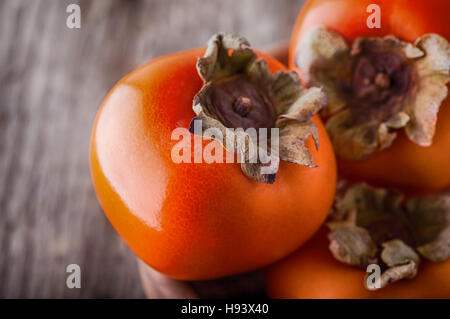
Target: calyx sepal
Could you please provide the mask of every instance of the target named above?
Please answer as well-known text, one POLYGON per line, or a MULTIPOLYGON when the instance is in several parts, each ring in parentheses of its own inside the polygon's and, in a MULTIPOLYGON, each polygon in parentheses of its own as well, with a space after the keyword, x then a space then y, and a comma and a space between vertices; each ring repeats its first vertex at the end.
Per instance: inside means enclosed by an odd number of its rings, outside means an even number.
POLYGON ((327 118, 326 126, 338 156, 350 159, 363 160, 376 151, 389 147, 397 136, 396 130, 404 128, 406 134, 410 140, 421 146, 428 146, 432 144, 439 108, 448 93, 447 84, 450 80, 450 45, 446 39, 436 34, 425 34, 413 43, 409 43, 392 36, 381 38, 357 38, 350 47, 341 35, 318 24, 307 31, 297 48, 296 63, 307 86, 323 86, 329 97, 328 105, 322 110, 322 115, 327 118))
POLYGON ((274 183, 280 160, 287 161, 314 168, 313 158, 305 143, 307 138, 311 136, 317 149, 319 145, 318 130, 312 118, 326 103, 327 97, 323 90, 318 88, 304 89, 298 76, 295 72, 280 71, 273 74, 269 72, 267 63, 256 55, 245 38, 236 35, 219 33, 210 39, 205 55, 197 60, 197 70, 204 83, 203 87, 194 98, 192 107, 197 116, 191 121, 191 129, 195 121, 202 120, 200 135, 204 136, 208 129, 215 130, 222 139, 218 139, 228 151, 237 153, 244 174, 254 180, 266 183, 274 183), (266 153, 270 159, 262 160, 257 154, 266 153), (260 129, 265 129, 266 135, 262 134, 260 129), (275 133, 272 128, 278 129, 275 133))
POLYGON ((366 267, 370 264, 378 264, 383 271, 381 275, 381 288, 399 280, 412 278, 419 272, 420 257, 433 261, 442 261, 450 257, 450 192, 445 191, 425 196, 406 199, 401 192, 391 189, 374 188, 366 184, 353 184, 341 181, 335 203, 327 225, 330 230, 329 237, 330 243, 329 247, 332 254, 337 260, 350 265, 361 267, 366 267))

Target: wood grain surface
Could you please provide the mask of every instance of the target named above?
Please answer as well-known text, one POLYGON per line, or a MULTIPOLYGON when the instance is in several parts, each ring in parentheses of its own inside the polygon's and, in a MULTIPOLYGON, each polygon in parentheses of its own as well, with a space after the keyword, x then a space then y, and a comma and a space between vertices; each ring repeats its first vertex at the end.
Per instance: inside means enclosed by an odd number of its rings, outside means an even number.
POLYGON ((126 0, 93 0, 75 1, 53 0, 0 0, 0 263, 0 298, 138 298, 144 295, 135 259, 132 253, 117 235, 102 213, 95 196, 89 175, 88 152, 90 131, 98 106, 107 92, 117 80, 135 67, 159 55, 204 45, 212 34, 218 31, 234 32, 246 36, 255 48, 263 48, 272 43, 289 37, 293 22, 303 2, 299 0, 159 0, 150 1, 126 0), (80 3, 82 15, 81 29, 66 28, 66 7, 71 3, 80 3), (81 266, 81 289, 66 288, 66 266, 73 263, 81 266))

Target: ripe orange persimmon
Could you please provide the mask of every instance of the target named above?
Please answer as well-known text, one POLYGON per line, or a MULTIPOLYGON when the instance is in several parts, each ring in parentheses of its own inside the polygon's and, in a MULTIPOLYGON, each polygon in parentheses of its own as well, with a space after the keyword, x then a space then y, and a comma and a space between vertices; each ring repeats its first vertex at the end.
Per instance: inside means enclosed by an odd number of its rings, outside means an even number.
MULTIPOLYGON (((334 196, 336 177, 335 159, 326 131, 317 115, 312 118, 319 132, 320 149, 316 150, 312 137, 305 141, 317 167, 307 167, 281 161, 274 184, 260 183, 244 175, 238 163, 173 163, 170 152, 177 142, 171 139, 171 132, 178 127, 188 128, 195 114, 192 108, 193 98, 203 86, 196 69, 197 58, 204 54, 205 49, 195 49, 158 58, 132 72, 119 81, 104 100, 96 118, 91 137, 90 160, 92 178, 99 201, 110 222, 136 255, 158 271, 179 279, 205 279, 245 272, 270 263, 292 252, 314 234, 326 217, 334 196)), ((285 70, 281 64, 267 55, 257 54, 266 61, 271 72, 285 70)), ((203 146, 217 141, 203 140, 203 146)), ((192 144, 197 137, 191 134, 192 144)))
POLYGON ((326 298, 335 299, 345 299, 349 298, 360 299, 394 299, 409 298, 413 299, 430 298, 450 298, 450 259, 443 262, 435 263, 427 261, 422 262, 417 276, 410 280, 402 280, 376 291, 370 291, 364 286, 365 270, 347 265, 335 260, 328 249, 327 231, 324 227, 307 243, 292 255, 270 266, 266 272, 265 280, 269 297, 274 298, 322 299, 326 298))
MULTIPOLYGON (((448 21, 448 14, 450 10, 450 2, 446 0, 412 1, 407 0, 309 0, 305 5, 299 15, 293 31, 290 49, 290 66, 300 72, 297 57, 303 55, 299 45, 309 31, 315 26, 320 25, 341 35, 350 47, 358 37, 381 37, 392 35, 404 41, 412 43, 417 39, 429 33, 434 33, 449 41, 450 37, 450 25, 448 21), (379 6, 381 28, 368 28, 367 21, 372 12, 373 3, 379 6)), ((447 97, 441 104, 437 118, 436 130, 431 146, 424 147, 412 142, 402 130, 396 130, 397 138, 386 148, 376 151, 362 161, 341 157, 337 149, 338 166, 340 174, 347 178, 357 181, 364 181, 381 186, 390 186, 413 192, 430 191, 450 187, 450 110, 450 98, 447 97)), ((381 85, 389 85, 385 78, 379 77, 381 85)), ((437 91, 443 94, 445 87, 445 82, 442 88, 437 91)), ((303 79, 306 74, 299 74, 303 79)), ((365 112, 362 107, 360 112, 365 112)))

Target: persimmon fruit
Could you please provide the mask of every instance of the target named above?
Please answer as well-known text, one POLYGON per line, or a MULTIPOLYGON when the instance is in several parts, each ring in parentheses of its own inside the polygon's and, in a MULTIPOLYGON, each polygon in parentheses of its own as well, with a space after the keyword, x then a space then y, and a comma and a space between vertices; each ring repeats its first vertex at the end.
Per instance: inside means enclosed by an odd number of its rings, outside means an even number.
MULTIPOLYGON (((298 62, 299 58, 304 60, 308 58, 301 50, 301 44, 311 29, 320 25, 340 35, 350 47, 359 38, 380 38, 392 35, 401 40, 412 44, 419 38, 432 33, 450 41, 450 28, 447 15, 450 11, 450 2, 445 0, 416 1, 402 0, 393 1, 389 0, 309 0, 302 9, 297 19, 292 35, 289 56, 289 66, 299 72, 301 77, 305 79, 306 74, 300 70, 298 62), (380 20, 380 28, 368 28, 367 20, 371 14, 369 7, 374 4, 379 6, 380 20)), ((363 160, 355 160, 340 156, 338 148, 336 152, 339 172, 343 177, 357 181, 364 181, 379 186, 395 187, 413 193, 422 193, 450 187, 450 129, 450 98, 446 97, 440 104, 434 136, 431 141, 423 145, 413 142, 402 129, 392 129, 397 136, 393 141, 389 140, 385 148, 374 152, 363 160)), ((363 63, 369 62, 376 68, 394 68, 394 58, 385 54, 377 59, 371 57, 363 63)), ((384 72, 375 80, 382 86, 394 86, 401 80, 397 75, 397 79, 388 69, 388 78, 384 72)), ((443 81, 441 86, 429 95, 441 94, 445 97, 448 88, 443 81)), ((363 107, 364 99, 358 99, 356 103, 360 113, 368 112, 363 107)), ((376 89, 373 99, 381 100, 385 91, 376 89)), ((365 65, 362 72, 372 72, 370 66, 365 65)), ((446 67, 448 70, 448 42, 445 51, 447 55, 446 67)), ((424 86, 431 80, 423 78, 424 86)), ((343 59, 338 59, 336 63, 343 63, 343 59)), ((368 93, 359 88, 362 95, 368 93)), ((343 83, 345 79, 341 78, 337 81, 343 83)), ((354 76, 353 80, 363 81, 354 76)), ((359 87, 364 86, 358 82, 359 87)), ((406 74, 396 73, 402 76, 406 74)))
POLYGON ((339 173, 344 179, 340 181, 335 201, 327 222, 329 234, 324 227, 307 244, 291 255, 272 265, 266 270, 266 283, 269 297, 277 298, 450 298, 450 236, 450 199, 448 191, 450 187, 450 131, 450 100, 447 96, 450 64, 450 28, 445 14, 450 11, 450 2, 441 0, 425 1, 308 0, 299 15, 292 36, 289 56, 289 66, 296 70, 306 85, 322 86, 329 95, 328 103, 321 114, 336 153, 339 173), (380 270, 380 289, 368 290, 366 267, 377 264, 380 270), (379 7, 380 28, 370 27, 367 21, 375 4, 379 7))
MULTIPOLYGON (((246 176, 238 163, 173 163, 171 151, 177 142, 171 139, 172 130, 180 127, 188 129, 195 114, 192 108, 194 96, 201 90, 203 83, 196 70, 197 59, 205 53, 205 47, 159 57, 133 71, 118 82, 104 100, 99 110, 93 127, 90 148, 90 163, 92 179, 99 202, 112 225, 137 256, 153 268, 171 277, 188 280, 209 279, 249 271, 275 261, 295 250, 315 233, 325 219, 334 196, 336 177, 335 157, 326 132, 317 114, 311 118, 317 127, 320 149, 316 149, 312 136, 304 141, 314 161, 314 167, 307 167, 284 161, 280 162, 276 178, 272 184, 259 182, 246 176)), ((268 65, 270 72, 286 71, 282 64, 266 55, 257 53, 268 65)), ((190 134, 191 142, 199 138, 204 147, 211 142, 223 147, 217 142, 190 134)))
POLYGON ((426 261, 422 262, 417 276, 410 280, 403 280, 374 291, 368 290, 364 285, 366 271, 361 269, 344 264, 334 259, 328 249, 327 229, 323 228, 315 236, 296 252, 270 266, 267 270, 265 276, 267 290, 269 297, 277 299, 371 299, 411 299, 434 298, 450 298, 450 259, 438 263, 426 261))

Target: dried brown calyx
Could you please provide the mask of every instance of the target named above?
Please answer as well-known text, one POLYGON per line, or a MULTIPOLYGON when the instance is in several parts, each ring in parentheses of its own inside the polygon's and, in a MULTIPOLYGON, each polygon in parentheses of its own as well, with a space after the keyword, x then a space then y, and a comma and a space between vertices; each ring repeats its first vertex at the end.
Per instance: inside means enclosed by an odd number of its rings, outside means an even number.
POLYGON ((426 196, 407 199, 398 191, 389 189, 374 188, 364 184, 352 184, 345 182, 341 182, 338 188, 338 192, 334 206, 327 225, 331 231, 329 235, 330 243, 329 247, 331 252, 336 259, 344 263, 365 268, 370 264, 379 264, 382 271, 380 282, 382 287, 399 280, 413 278, 417 273, 421 256, 432 261, 442 261, 450 257, 450 191, 445 191, 426 196))
POLYGON ((198 59, 197 70, 204 83, 202 90, 194 97, 193 108, 197 116, 191 121, 191 132, 218 139, 227 150, 237 153, 243 172, 249 177, 260 182, 273 183, 280 159, 306 166, 314 167, 313 159, 304 141, 311 135, 318 148, 318 133, 317 128, 311 117, 319 111, 326 103, 326 94, 319 88, 304 89, 296 72, 287 72, 281 71, 274 74, 270 73, 266 62, 254 53, 246 39, 230 34, 217 34, 210 39, 205 56, 198 59), (267 129, 267 139, 262 141, 262 135, 251 134, 250 129, 267 129), (261 150, 271 158, 268 162, 254 156, 260 154, 261 150), (194 132, 196 121, 201 121, 200 132, 194 132), (277 128, 277 136, 271 136, 271 128, 277 128))
POLYGON ((404 128, 409 139, 421 146, 431 146, 440 105, 447 95, 447 84, 450 79, 450 46, 446 39, 436 34, 427 34, 421 37, 413 44, 402 41, 392 35, 382 38, 357 38, 350 48, 344 39, 337 33, 322 26, 315 26, 306 33, 299 45, 295 61, 307 86, 322 86, 329 95, 328 105, 322 111, 322 115, 327 118, 326 126, 338 156, 344 158, 361 160, 376 151, 390 146, 396 136, 395 130, 404 128))

